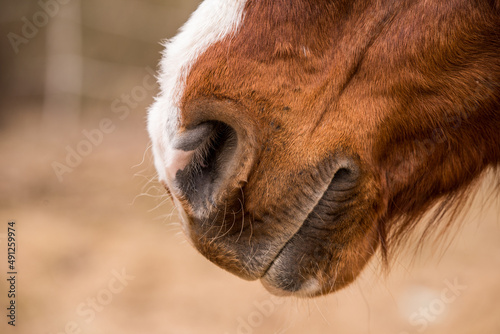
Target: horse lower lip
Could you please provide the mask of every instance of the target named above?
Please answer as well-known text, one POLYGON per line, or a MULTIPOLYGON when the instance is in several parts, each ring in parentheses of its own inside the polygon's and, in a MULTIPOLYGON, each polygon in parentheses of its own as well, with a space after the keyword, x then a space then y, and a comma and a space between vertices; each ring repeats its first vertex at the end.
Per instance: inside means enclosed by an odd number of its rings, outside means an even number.
MULTIPOLYGON (((263 274, 258 278, 262 278, 265 277, 268 272, 273 265, 274 265, 275 261, 279 258, 282 253, 282 252, 286 246, 288 242, 288 240, 281 248, 276 255, 271 261, 267 267, 264 271, 263 274)), ((289 239, 291 240, 295 234, 289 239)))
MULTIPOLYGON (((244 279, 251 280, 263 278, 271 272, 275 277, 274 272, 278 269, 275 265, 292 267, 291 261, 298 260, 293 252, 288 252, 293 248, 290 242, 300 243, 306 253, 310 253, 314 247, 314 242, 307 241, 297 237, 298 232, 305 233, 304 228, 311 224, 313 229, 323 229, 321 216, 319 221, 314 217, 318 214, 323 214, 326 206, 325 200, 331 204, 333 191, 331 187, 333 178, 336 170, 328 169, 323 166, 323 170, 319 167, 311 172, 317 185, 321 190, 314 192, 308 192, 298 193, 302 196, 295 197, 295 206, 300 206, 308 209, 299 211, 301 221, 297 220, 297 216, 284 213, 280 216, 266 215, 258 216, 259 227, 276 224, 282 220, 287 219, 286 225, 291 228, 272 234, 250 234, 250 229, 239 229, 231 230, 233 226, 228 226, 228 230, 223 232, 223 238, 215 229, 211 229, 209 224, 204 224, 202 218, 191 217, 192 221, 188 229, 191 233, 190 238, 198 241, 195 246, 209 260, 232 273, 244 279), (251 245, 246 245, 243 240, 251 240, 251 245), (251 249, 255 256, 247 256, 251 249), (215 231, 216 233, 208 234, 215 231)), ((223 224, 224 219, 219 222, 215 218, 221 219, 220 215, 213 219, 213 223, 223 224)), ((310 181, 305 175, 304 183, 310 181)), ((328 161, 327 167, 333 162, 328 161)), ((249 222, 246 227, 253 225, 249 222)))
POLYGON ((298 232, 307 222, 310 215, 317 211, 318 207, 326 195, 328 188, 327 188, 321 197, 311 210, 308 215, 306 219, 302 222, 300 226, 297 230, 282 246, 278 252, 270 262, 266 269, 264 271, 260 278, 264 278, 274 264, 277 259, 281 256, 283 251, 288 243, 295 237, 298 232))

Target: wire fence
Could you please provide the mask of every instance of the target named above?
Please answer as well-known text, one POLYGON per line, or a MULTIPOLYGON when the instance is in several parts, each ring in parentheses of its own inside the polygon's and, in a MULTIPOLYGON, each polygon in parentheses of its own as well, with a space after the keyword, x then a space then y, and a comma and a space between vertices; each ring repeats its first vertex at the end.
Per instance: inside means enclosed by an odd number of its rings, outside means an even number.
POLYGON ((200 1, 190 0, 165 1, 111 0, 106 1, 88 0, 41 0, 37 2, 4 4, 0 16, 0 30, 4 36, 2 40, 0 62, 3 74, 0 79, 2 91, 1 102, 3 116, 7 115, 29 103, 42 114, 42 122, 46 124, 77 124, 83 115, 111 101, 143 78, 146 69, 155 69, 160 56, 161 40, 172 37, 200 1))

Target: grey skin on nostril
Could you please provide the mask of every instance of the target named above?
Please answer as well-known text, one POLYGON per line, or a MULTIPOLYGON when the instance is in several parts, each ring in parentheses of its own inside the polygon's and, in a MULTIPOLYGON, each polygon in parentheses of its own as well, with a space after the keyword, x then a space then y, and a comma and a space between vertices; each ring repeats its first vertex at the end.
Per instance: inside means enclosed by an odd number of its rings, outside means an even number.
POLYGON ((183 167, 176 170, 173 182, 174 186, 179 190, 181 194, 192 206, 194 212, 200 213, 211 207, 215 207, 214 197, 218 192, 221 185, 228 177, 227 171, 231 164, 237 144, 237 137, 234 129, 223 123, 215 121, 198 124, 196 127, 185 131, 176 138, 173 145, 175 150, 190 153, 189 157, 186 161, 182 163, 183 167))
POLYGON ((215 127, 213 123, 203 123, 193 128, 185 131, 176 138, 173 144, 174 149, 179 150, 188 151, 192 151, 196 149, 201 146, 210 135, 213 131, 215 127))

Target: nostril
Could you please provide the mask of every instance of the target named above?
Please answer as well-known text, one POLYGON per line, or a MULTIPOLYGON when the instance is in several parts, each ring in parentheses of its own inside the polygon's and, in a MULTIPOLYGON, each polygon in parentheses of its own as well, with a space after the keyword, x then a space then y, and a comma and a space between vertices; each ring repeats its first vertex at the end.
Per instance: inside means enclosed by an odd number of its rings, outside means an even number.
POLYGON ((233 129, 224 123, 216 122, 211 124, 211 132, 206 137, 204 141, 196 149, 192 163, 194 168, 199 167, 208 173, 212 170, 217 167, 217 161, 226 157, 231 149, 236 146, 236 136, 233 129))
POLYGON ((173 180, 179 170, 183 170, 192 160, 194 153, 203 143, 213 130, 213 125, 208 123, 204 123, 192 129, 189 129, 184 131, 175 137, 171 147, 167 150, 167 158, 165 161, 165 169, 168 180, 173 180))
POLYGON ((336 172, 329 187, 329 190, 340 192, 345 192, 351 190, 357 186, 360 175, 359 168, 355 162, 350 160, 346 160, 339 165, 341 166, 336 172))
POLYGON ((357 178, 353 177, 353 174, 349 169, 345 168, 340 168, 335 174, 333 179, 333 183, 332 190, 336 190, 340 191, 352 188, 357 178))
POLYGON ((192 151, 196 149, 202 145, 212 133, 214 129, 214 124, 210 122, 199 124, 199 125, 192 129, 188 129, 176 138, 173 144, 174 149, 178 150, 187 151, 192 151))
POLYGON ((187 150, 192 151, 192 158, 185 168, 176 172, 174 183, 176 187, 180 190, 182 194, 191 204, 195 208, 203 208, 207 206, 209 202, 213 202, 212 198, 225 174, 229 166, 237 146, 237 138, 235 130, 226 124, 216 121, 211 121, 199 125, 195 128, 191 130, 187 130, 176 143, 175 149, 187 150))

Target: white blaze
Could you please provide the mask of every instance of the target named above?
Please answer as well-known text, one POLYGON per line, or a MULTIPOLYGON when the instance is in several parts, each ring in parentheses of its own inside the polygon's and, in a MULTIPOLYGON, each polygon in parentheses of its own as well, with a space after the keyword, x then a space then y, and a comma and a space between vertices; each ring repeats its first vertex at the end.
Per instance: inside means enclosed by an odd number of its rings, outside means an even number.
POLYGON ((172 148, 172 144, 178 131, 180 112, 179 104, 184 92, 186 79, 193 65, 201 54, 205 52, 209 46, 223 39, 228 35, 236 33, 243 19, 244 7, 247 0, 204 0, 176 36, 165 44, 165 49, 160 66, 160 72, 158 78, 161 90, 155 102, 149 109, 148 122, 148 130, 151 138, 154 157, 159 179, 170 183, 172 175, 176 175, 174 170, 166 170, 167 166, 173 166, 181 169, 185 166, 179 166, 180 161, 175 161, 180 152, 172 148))

